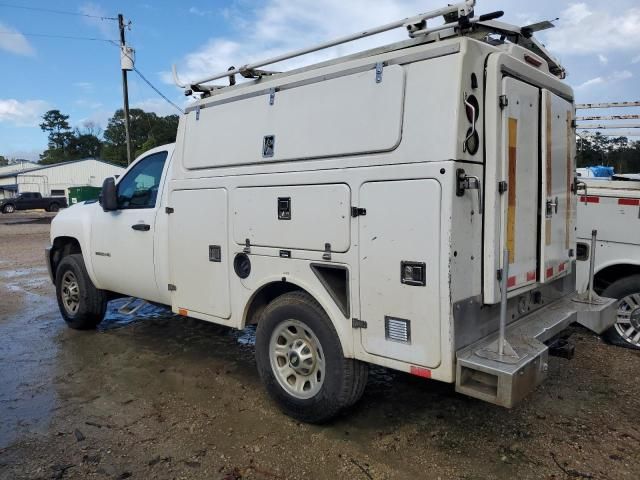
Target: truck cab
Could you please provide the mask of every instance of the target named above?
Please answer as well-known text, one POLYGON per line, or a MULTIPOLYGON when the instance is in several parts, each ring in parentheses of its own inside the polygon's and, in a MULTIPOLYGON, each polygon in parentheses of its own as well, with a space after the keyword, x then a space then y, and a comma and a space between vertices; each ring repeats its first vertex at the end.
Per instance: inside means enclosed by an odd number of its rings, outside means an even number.
POLYGON ((358 400, 365 387, 369 363, 455 384, 458 392, 506 407, 513 406, 547 377, 549 346, 575 320, 599 333, 614 323, 614 299, 590 304, 575 299, 575 209, 573 92, 562 80, 565 71, 527 31, 491 20, 500 13, 475 18, 471 0, 355 35, 353 39, 395 27, 409 31, 410 40, 287 72, 273 73, 249 65, 183 87, 202 96, 181 117, 175 145, 159 147, 140 156, 119 179, 105 179, 100 202, 71 208, 53 221, 47 255, 63 318, 74 328, 94 328, 103 318, 107 300, 115 293, 167 305, 178 314, 241 329, 256 324, 256 364, 267 391, 283 411, 303 421, 323 422, 358 400), (237 74, 253 80, 223 87, 209 82, 237 74), (425 21, 443 14, 446 24, 431 31, 425 21), (485 41, 496 33, 503 42, 485 41))

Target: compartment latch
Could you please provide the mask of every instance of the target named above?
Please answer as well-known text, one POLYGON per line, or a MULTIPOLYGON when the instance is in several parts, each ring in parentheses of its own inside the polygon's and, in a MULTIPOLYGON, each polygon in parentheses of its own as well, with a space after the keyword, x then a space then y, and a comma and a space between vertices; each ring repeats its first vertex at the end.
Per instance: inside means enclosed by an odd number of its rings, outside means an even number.
POLYGON ((464 195, 466 189, 476 189, 478 193, 478 212, 483 215, 482 191, 481 182, 478 176, 471 175, 467 175, 464 169, 460 168, 456 170, 457 185, 456 190, 456 195, 460 197, 464 195))

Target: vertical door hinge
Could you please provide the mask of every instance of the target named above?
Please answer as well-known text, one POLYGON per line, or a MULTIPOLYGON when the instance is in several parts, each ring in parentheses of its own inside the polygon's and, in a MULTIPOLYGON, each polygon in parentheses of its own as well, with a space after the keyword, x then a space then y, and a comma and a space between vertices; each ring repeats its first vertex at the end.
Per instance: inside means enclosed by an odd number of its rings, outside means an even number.
POLYGON ((507 192, 508 190, 508 183, 505 181, 499 181, 498 184, 498 191, 500 195, 501 195, 507 192))
POLYGON ((168 284, 168 291, 176 291, 177 289, 177 287, 176 286, 172 284, 168 284))
POLYGON ((197 106, 196 107, 196 121, 199 121, 200 115, 201 106, 199 105, 197 106))
POLYGON ((352 328, 357 329, 366 329, 367 327, 367 322, 356 318, 352 318, 352 328))
POLYGON ((383 64, 382 62, 378 62, 375 66, 376 83, 380 83, 382 82, 383 70, 383 64))
POLYGON ((276 88, 270 88, 269 91, 269 105, 274 105, 275 101, 276 88))
POLYGON ((329 243, 325 243, 325 247, 324 251, 323 256, 322 255, 323 260, 331 260, 331 244, 329 243))
POLYGON ((507 107, 509 103, 508 98, 506 95, 500 95, 499 98, 499 105, 501 109, 503 109, 507 107))
POLYGON ((165 212, 166 214, 170 214, 174 213, 174 208, 170 207, 165 207, 165 212))
POLYGON ((251 246, 249 238, 246 238, 245 241, 245 247, 243 248, 243 252, 247 254, 249 254, 251 251, 251 246))
POLYGON ((351 216, 354 217, 362 216, 366 216, 366 209, 353 206, 351 208, 351 216))

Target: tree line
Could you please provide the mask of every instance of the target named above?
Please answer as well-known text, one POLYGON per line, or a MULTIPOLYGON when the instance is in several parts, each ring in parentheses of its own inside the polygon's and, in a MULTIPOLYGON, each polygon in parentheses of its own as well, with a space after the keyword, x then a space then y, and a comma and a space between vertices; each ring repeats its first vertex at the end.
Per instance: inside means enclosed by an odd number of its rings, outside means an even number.
POLYGON ((583 167, 600 165, 613 166, 616 173, 640 173, 640 141, 632 141, 625 137, 610 137, 597 133, 594 135, 582 135, 577 138, 576 159, 577 167, 583 167))
MULTIPOLYGON (((86 158, 97 158, 117 164, 127 166, 126 140, 123 110, 118 109, 109 120, 104 132, 94 123, 88 122, 84 124, 82 128, 71 128, 68 115, 63 114, 60 110, 55 109, 45 112, 40 128, 48 134, 48 147, 40 156, 40 164, 52 164, 86 158)), ((160 145, 174 142, 178 125, 178 115, 159 116, 152 112, 146 112, 141 109, 130 109, 130 134, 132 155, 136 157, 143 152, 160 145)))

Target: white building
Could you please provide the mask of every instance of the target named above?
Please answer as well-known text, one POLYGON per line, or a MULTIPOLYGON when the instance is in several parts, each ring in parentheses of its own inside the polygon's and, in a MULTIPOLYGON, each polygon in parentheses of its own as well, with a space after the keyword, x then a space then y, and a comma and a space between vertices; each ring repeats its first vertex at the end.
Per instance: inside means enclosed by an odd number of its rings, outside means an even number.
POLYGON ((100 187, 106 177, 120 175, 125 171, 123 167, 97 159, 84 159, 48 165, 38 166, 29 165, 25 168, 10 169, 5 167, 8 171, 0 170, 0 198, 4 198, 25 192, 38 192, 45 196, 68 196, 68 188, 78 186, 91 186, 100 187))

